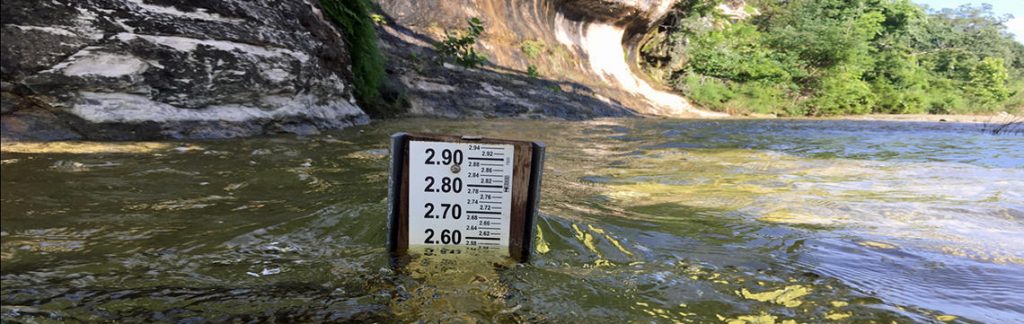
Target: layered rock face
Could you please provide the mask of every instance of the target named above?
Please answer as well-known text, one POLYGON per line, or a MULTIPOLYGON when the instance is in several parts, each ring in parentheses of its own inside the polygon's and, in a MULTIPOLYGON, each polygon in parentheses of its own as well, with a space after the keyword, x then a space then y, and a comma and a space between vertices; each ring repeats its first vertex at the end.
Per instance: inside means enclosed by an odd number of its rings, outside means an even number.
POLYGON ((2 136, 6 139, 136 139, 159 138, 221 138, 283 132, 306 134, 368 122, 367 116, 356 105, 352 95, 349 58, 341 35, 322 14, 315 0, 274 1, 270 0, 56 0, 50 1, 4 0, 2 10, 2 136))
MULTIPOLYGON (((624 110, 633 114, 684 117, 711 117, 723 115, 696 109, 684 98, 651 85, 636 67, 636 49, 650 29, 666 15, 676 1, 672 0, 530 0, 520 1, 498 0, 380 0, 381 8, 399 27, 384 27, 385 31, 405 43, 429 47, 423 38, 439 39, 444 37, 444 31, 463 28, 467 18, 477 17, 483 20, 486 30, 478 44, 498 71, 509 70, 525 73, 533 69, 544 79, 557 82, 563 92, 577 93, 592 100, 581 100, 571 97, 545 104, 545 100, 550 94, 531 91, 514 83, 496 84, 490 81, 470 83, 471 88, 461 97, 490 96, 507 106, 519 106, 518 111, 542 111, 546 114, 553 109, 540 109, 534 106, 549 107, 553 106, 572 107, 578 104, 584 106, 567 112, 568 116, 618 115, 624 110), (523 100, 509 99, 517 96, 523 100)), ((403 79, 419 100, 435 98, 427 103, 413 102, 413 113, 436 114, 439 106, 438 102, 450 102, 451 98, 434 93, 454 93, 454 89, 422 86, 428 81, 437 83, 438 72, 425 77, 405 75, 403 79)), ((458 105, 482 105, 463 99, 458 105)), ((462 75, 460 81, 474 76, 462 75)))

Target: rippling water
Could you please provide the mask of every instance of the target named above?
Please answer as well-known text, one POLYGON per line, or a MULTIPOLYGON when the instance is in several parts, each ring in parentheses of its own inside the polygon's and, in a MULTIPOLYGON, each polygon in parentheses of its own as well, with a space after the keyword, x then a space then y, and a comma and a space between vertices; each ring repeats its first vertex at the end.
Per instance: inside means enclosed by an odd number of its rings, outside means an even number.
POLYGON ((4 144, 0 206, 2 213, 2 317, 3 321, 74 320, 284 320, 356 320, 619 321, 709 322, 728 321, 948 321, 1010 322, 1024 319, 1024 146, 1024 137, 984 135, 975 125, 900 122, 604 120, 590 122, 402 120, 310 137, 291 136, 208 142, 4 144), (502 260, 416 260, 402 269, 391 269, 385 246, 387 159, 387 135, 397 131, 473 134, 544 141, 549 145, 535 258, 525 266, 502 260))

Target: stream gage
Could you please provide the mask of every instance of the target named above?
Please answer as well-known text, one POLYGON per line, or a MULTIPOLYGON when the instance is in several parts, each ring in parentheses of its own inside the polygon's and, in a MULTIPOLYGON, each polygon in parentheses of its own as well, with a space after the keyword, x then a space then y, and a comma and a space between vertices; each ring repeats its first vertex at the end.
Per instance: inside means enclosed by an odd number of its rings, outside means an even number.
POLYGON ((492 250, 522 262, 528 261, 533 244, 534 223, 539 197, 545 147, 543 143, 464 136, 398 133, 391 136, 391 160, 389 184, 388 233, 389 250, 396 256, 406 255, 412 248, 421 248, 428 253, 457 253, 492 250))

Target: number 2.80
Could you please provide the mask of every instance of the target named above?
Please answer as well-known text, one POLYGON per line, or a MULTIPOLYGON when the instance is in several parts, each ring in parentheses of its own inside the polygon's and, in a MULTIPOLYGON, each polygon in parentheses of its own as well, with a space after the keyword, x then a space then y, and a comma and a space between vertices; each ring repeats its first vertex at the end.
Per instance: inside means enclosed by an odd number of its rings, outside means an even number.
POLYGON ((428 176, 424 179, 427 184, 424 189, 424 192, 437 192, 450 193, 448 192, 460 193, 463 187, 463 183, 461 179, 457 177, 452 178, 446 177, 442 177, 441 179, 439 188, 435 188, 435 178, 431 176, 428 176))

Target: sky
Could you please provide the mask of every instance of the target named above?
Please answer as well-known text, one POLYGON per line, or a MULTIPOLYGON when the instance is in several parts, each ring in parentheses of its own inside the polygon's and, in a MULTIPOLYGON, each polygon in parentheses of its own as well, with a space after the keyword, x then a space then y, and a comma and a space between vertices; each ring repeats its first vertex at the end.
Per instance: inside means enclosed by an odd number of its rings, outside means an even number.
POLYGON ((1018 42, 1024 43, 1024 0, 988 0, 976 1, 954 0, 911 0, 916 3, 926 5, 933 9, 951 8, 955 8, 965 4, 978 5, 984 3, 992 4, 994 13, 1001 15, 1004 14, 1011 14, 1014 18, 1007 23, 1008 31, 1014 34, 1015 38, 1018 42))

